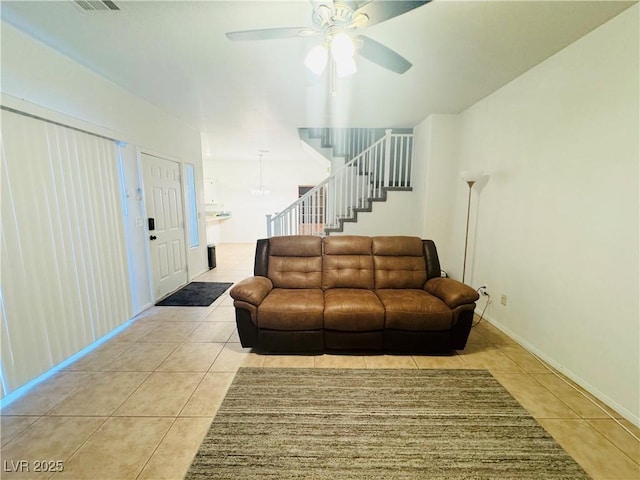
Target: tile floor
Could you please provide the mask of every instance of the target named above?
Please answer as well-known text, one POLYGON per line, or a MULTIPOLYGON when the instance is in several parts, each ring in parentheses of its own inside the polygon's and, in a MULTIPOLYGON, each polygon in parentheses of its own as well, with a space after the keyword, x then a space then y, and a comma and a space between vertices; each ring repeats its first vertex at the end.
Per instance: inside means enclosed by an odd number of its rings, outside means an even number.
MULTIPOLYGON (((182 479, 238 367, 242 365, 262 367, 433 368, 487 368, 535 418, 539 421, 595 480, 640 479, 640 430, 558 375, 497 329, 484 321, 473 330, 467 348, 461 354, 447 357, 411 356, 260 356, 242 348, 236 333, 232 302, 226 294, 209 307, 154 307, 146 311, 126 330, 2 410, 1 451, 2 478, 56 478, 104 480, 155 479, 182 479), (65 466, 61 473, 33 472, 37 460, 60 461, 65 466), (31 471, 18 473, 22 465, 28 465, 31 471)), ((197 279, 205 281, 238 281, 252 273, 254 245, 221 245, 217 247, 218 267, 197 279)))

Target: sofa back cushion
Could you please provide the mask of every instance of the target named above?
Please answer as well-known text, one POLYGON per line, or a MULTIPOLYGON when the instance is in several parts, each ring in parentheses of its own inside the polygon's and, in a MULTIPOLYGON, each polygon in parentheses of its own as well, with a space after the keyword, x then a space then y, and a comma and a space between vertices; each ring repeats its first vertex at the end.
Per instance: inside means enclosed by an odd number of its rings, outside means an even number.
POLYGON ((373 260, 371 247, 372 243, 371 237, 357 236, 335 236, 323 238, 324 254, 322 284, 323 289, 340 288, 373 289, 374 285, 373 260))
POLYGON ((375 289, 422 289, 427 279, 426 265, 422 240, 417 237, 393 236, 380 236, 372 238, 372 248, 374 267, 375 289))
POLYGON ((268 268, 267 275, 275 288, 321 288, 322 278, 322 238, 313 236, 286 236, 269 238, 268 268))

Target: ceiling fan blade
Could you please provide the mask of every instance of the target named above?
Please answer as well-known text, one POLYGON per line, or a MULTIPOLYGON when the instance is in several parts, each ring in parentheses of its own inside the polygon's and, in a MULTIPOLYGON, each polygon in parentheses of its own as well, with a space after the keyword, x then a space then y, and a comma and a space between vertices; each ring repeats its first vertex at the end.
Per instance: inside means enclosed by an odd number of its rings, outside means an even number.
POLYGON ((360 36, 356 37, 362 42, 362 47, 358 52, 362 57, 387 69, 399 74, 403 74, 412 67, 412 63, 407 60, 396 52, 376 41, 366 36, 360 36))
POLYGON ((356 10, 355 14, 361 13, 366 14, 369 19, 365 26, 375 25, 400 15, 430 2, 431 0, 412 1, 396 0, 375 0, 367 3, 356 10))
POLYGON ((290 38, 320 35, 320 32, 307 27, 283 27, 281 28, 260 29, 230 32, 225 33, 228 39, 234 41, 247 41, 268 40, 290 38))

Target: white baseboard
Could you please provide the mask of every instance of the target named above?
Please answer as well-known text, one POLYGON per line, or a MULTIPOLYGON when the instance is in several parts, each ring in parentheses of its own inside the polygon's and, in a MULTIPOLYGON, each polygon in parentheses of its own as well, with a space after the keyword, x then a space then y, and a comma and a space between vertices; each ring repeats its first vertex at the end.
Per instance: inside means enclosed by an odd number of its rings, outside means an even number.
MULTIPOLYGON (((636 426, 640 427, 640 418, 618 403, 577 375, 537 348, 490 316, 485 313, 484 319, 504 333, 525 349, 536 356, 550 366, 554 368, 588 392, 636 426)), ((479 316, 482 311, 481 307, 474 312, 479 316)))

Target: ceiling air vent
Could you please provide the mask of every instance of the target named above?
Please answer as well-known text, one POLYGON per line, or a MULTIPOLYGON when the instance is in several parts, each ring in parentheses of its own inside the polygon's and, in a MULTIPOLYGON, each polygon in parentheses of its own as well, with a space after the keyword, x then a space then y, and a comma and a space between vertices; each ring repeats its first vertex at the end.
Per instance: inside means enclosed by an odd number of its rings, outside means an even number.
POLYGON ((109 0, 73 0, 82 10, 89 11, 106 11, 110 10, 115 11, 120 9, 113 1, 109 0))

